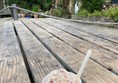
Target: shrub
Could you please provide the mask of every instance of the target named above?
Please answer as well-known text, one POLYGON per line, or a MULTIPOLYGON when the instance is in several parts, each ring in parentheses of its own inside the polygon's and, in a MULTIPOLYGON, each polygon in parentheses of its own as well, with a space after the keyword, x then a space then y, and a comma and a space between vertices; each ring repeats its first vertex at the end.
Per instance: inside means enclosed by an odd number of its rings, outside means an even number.
POLYGON ((78 16, 83 17, 107 17, 115 21, 116 22, 118 22, 118 7, 111 7, 102 11, 95 11, 92 13, 88 12, 86 9, 82 9, 82 7, 78 13, 78 16))
POLYGON ((56 9, 55 8, 52 12, 52 15, 59 17, 62 17, 62 9, 60 8, 56 9))
POLYGON ((91 17, 93 16, 96 17, 102 17, 102 12, 100 11, 95 11, 92 13, 88 12, 86 9, 82 9, 78 12, 78 16, 85 17, 89 17, 87 16, 91 17))
POLYGON ((39 12, 40 7, 38 5, 34 5, 32 8, 33 11, 35 12, 39 12))
POLYGON ((103 11, 103 16, 108 17, 113 17, 118 16, 118 7, 110 7, 110 8, 103 11))
POLYGON ((44 9, 43 7, 44 11, 49 10, 50 10, 51 4, 52 3, 44 3, 43 5, 44 9))
POLYGON ((68 9, 56 8, 58 9, 54 9, 52 12, 52 15, 59 17, 67 18, 71 18, 71 15, 68 9))
POLYGON ((104 2, 106 1, 104 0, 82 0, 82 5, 83 3, 82 8, 83 8, 92 13, 96 10, 96 11, 101 10, 102 10, 104 2))
POLYGON ((62 17, 67 18, 69 18, 70 20, 71 16, 71 12, 70 14, 69 9, 63 9, 62 12, 62 17))
POLYGON ((116 22, 118 22, 118 16, 116 16, 112 19, 116 22))
POLYGON ((90 14, 86 9, 82 9, 78 12, 78 16, 85 17, 89 16, 90 14))
POLYGON ((78 16, 82 16, 86 17, 89 16, 102 17, 108 17, 113 18, 117 16, 118 16, 118 7, 111 7, 107 9, 102 11, 95 11, 92 13, 88 12, 86 9, 82 9, 78 12, 78 16))
POLYGON ((94 11, 94 13, 90 16, 101 17, 102 17, 102 12, 98 11, 94 11))

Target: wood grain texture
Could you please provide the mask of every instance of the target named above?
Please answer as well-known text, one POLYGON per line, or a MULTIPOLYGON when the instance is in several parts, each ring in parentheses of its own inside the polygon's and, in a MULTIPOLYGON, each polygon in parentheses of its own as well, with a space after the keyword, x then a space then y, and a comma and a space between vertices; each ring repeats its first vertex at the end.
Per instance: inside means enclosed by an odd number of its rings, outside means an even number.
MULTIPOLYGON (((56 54, 64 61, 76 72, 78 72, 79 69, 82 61, 84 59, 84 55, 71 47, 63 42, 57 38, 55 37, 50 37, 52 38, 41 38, 46 45, 56 54)), ((82 77, 86 82, 87 83, 117 83, 118 81, 118 76, 117 76, 114 74, 110 72, 109 71, 98 64, 91 60, 89 60, 89 61, 82 76, 82 77)), ((36 36, 40 38, 41 36, 42 30, 44 33, 48 32, 44 30, 37 26, 31 22, 27 20, 24 19, 23 21, 28 27, 28 28, 36 34, 36 36)), ((50 27, 48 26, 44 28, 50 27)), ((46 34, 48 36, 46 33, 45 36, 46 37, 46 34)))
POLYGON ((0 19, 0 46, 1 44, 2 39, 1 41, 2 37, 3 36, 1 36, 3 32, 4 24, 7 20, 3 19, 0 19))
MULTIPOLYGON (((109 36, 106 34, 104 37, 107 38, 105 39, 101 38, 101 36, 103 37, 103 35, 100 35, 98 34, 97 36, 97 33, 100 33, 99 29, 98 31, 94 31, 96 30, 90 28, 90 26, 87 27, 91 29, 91 32, 88 33, 89 29, 82 30, 84 29, 82 28, 86 28, 84 27, 80 25, 80 26, 74 23, 63 22, 63 21, 51 19, 46 19, 46 22, 50 23, 50 22, 55 26, 57 26, 61 29, 65 29, 66 31, 75 35, 89 41, 93 43, 106 49, 117 54, 118 54, 118 43, 116 43, 106 40, 106 39, 110 37, 111 36, 109 36), (105 37, 106 35, 107 35, 107 37, 105 37), (93 34, 95 35, 92 35, 93 34)), ((107 30, 104 30, 107 32, 108 28, 107 30)), ((101 34, 103 34, 102 32, 101 34)), ((115 37, 114 35, 113 37, 115 37)), ((117 42, 117 39, 116 40, 117 42)))
POLYGON ((95 25, 88 25, 80 23, 66 21, 53 19, 52 18, 48 18, 53 22, 56 23, 60 23, 64 25, 66 25, 72 27, 77 30, 85 32, 92 35, 100 37, 106 39, 110 40, 110 41, 118 43, 118 37, 117 39, 118 33, 117 29, 113 28, 104 27, 95 25))
POLYGON ((27 72, 25 64, 21 53, 20 48, 18 44, 18 42, 14 31, 12 22, 10 21, 6 21, 8 22, 5 22, 2 35, 1 34, 2 38, 0 46, 0 83, 30 83, 29 77, 27 72))
MULTIPOLYGON (((35 83, 41 83, 43 78, 49 73, 54 70, 57 69, 63 68, 62 66, 53 56, 41 43, 27 28, 21 21, 14 21, 15 26, 18 33, 19 38, 20 38, 23 49, 25 53, 26 57, 28 61, 28 63, 32 72, 35 83)), ((34 28, 33 26, 32 28, 34 28)))
MULTIPOLYGON (((34 22, 42 27, 49 32, 53 34, 68 44, 74 48, 82 52, 83 53, 87 51, 88 49, 92 49, 93 52, 91 58, 95 60, 99 63, 105 67, 118 75, 118 63, 117 65, 118 61, 118 57, 117 54, 115 54, 104 49, 95 44, 84 40, 73 36, 72 35, 65 32, 59 29, 60 27, 59 28, 57 23, 57 26, 54 27, 48 24, 44 23, 39 20, 40 21, 35 20, 32 22, 34 22), (55 34, 56 31, 58 34, 55 34)), ((52 23, 48 21, 50 24, 52 23)), ((73 32, 74 33, 75 33, 74 29, 73 32)), ((47 22, 47 20, 44 21, 47 22)))

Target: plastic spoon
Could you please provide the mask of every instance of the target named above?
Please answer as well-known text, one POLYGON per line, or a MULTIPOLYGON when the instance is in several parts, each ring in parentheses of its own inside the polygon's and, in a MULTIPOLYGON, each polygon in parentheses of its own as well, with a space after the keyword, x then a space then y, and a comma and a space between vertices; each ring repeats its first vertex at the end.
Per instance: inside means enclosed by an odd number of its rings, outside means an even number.
POLYGON ((77 78, 80 78, 84 70, 88 60, 89 60, 90 54, 91 56, 92 50, 90 48, 87 52, 85 57, 80 68, 78 73, 77 74, 77 78))

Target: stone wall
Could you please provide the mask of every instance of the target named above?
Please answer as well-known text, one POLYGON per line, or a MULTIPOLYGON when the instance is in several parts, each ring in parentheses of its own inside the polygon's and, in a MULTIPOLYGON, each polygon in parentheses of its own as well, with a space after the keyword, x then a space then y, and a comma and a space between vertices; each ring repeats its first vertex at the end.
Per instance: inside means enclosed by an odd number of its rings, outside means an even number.
POLYGON ((98 22, 114 22, 111 18, 101 17, 79 17, 76 15, 72 15, 72 19, 81 20, 85 21, 98 22))

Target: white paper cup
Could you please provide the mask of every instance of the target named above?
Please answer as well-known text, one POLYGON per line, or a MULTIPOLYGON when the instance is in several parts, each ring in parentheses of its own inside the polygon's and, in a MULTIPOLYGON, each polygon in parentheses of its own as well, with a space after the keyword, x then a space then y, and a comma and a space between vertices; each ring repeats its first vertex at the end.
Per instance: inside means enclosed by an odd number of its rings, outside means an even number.
MULTIPOLYGON (((48 80, 49 75, 48 73, 47 77, 46 75, 42 81, 42 83, 44 83, 47 78, 48 80)), ((74 73, 68 72, 70 75, 71 76, 76 75, 74 73)), ((80 78, 80 83, 82 83, 81 79, 80 78)))

